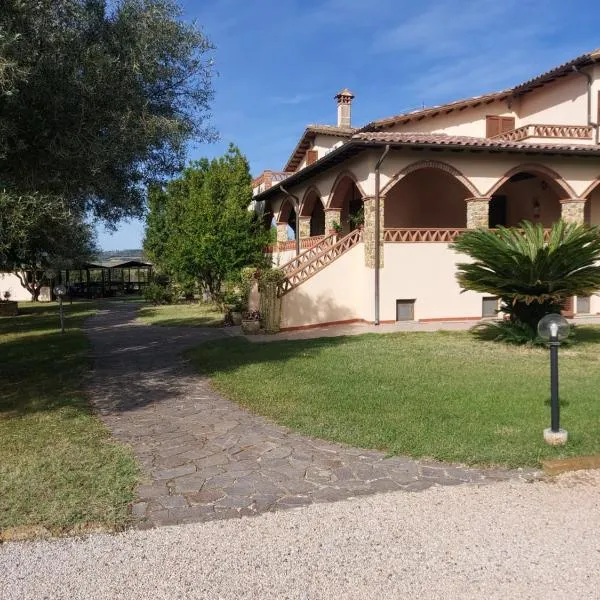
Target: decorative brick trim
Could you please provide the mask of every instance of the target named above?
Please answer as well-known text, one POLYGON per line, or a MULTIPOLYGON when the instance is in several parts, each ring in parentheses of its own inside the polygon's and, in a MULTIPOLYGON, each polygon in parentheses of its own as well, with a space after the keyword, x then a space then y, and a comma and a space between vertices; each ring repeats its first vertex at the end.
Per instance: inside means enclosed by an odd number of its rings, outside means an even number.
POLYGON ((572 197, 576 195, 569 184, 564 179, 562 176, 552 169, 542 164, 534 163, 527 164, 523 164, 512 168, 501 177, 490 189, 486 194, 486 196, 491 196, 514 175, 524 172, 532 172, 539 175, 544 175, 549 178, 564 191, 568 197, 572 197))
POLYGON ((384 243, 450 243, 455 240, 457 236, 466 231, 466 229, 452 228, 444 229, 426 228, 384 228, 384 243))
POLYGON ((384 187, 382 193, 387 193, 393 187, 403 178, 413 172, 424 169, 435 169, 443 171, 453 176, 464 185, 464 186, 474 197, 482 195, 476 187, 463 173, 453 166, 444 162, 433 160, 421 160, 407 166, 394 176, 384 187))
POLYGON ((531 137, 538 138, 592 139, 593 130, 593 126, 571 125, 556 125, 530 124, 494 136, 490 139, 510 141, 520 141, 531 137))
POLYGON ((483 318, 480 316, 470 316, 466 317, 447 317, 431 318, 419 319, 418 322, 426 323, 431 322, 449 322, 472 321, 481 321, 483 318))

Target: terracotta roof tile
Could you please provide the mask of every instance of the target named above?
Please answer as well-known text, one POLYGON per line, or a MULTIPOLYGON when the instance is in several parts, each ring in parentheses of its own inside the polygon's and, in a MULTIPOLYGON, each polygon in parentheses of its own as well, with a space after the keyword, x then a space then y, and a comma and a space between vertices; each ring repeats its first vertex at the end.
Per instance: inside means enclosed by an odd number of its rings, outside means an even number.
POLYGON ((437 115, 442 112, 450 112, 454 110, 505 99, 511 96, 517 96, 526 93, 559 77, 566 76, 576 67, 583 67, 600 61, 600 48, 587 53, 583 54, 535 77, 513 87, 497 92, 456 101, 445 104, 407 112, 390 117, 373 121, 362 128, 361 131, 367 131, 379 129, 404 121, 408 122, 414 119, 420 119, 437 115))
POLYGON ((487 149, 526 150, 562 151, 600 154, 600 146, 593 145, 577 144, 535 143, 523 141, 517 142, 466 136, 453 136, 445 134, 440 134, 397 132, 362 132, 355 135, 350 139, 360 141, 410 145, 468 147, 487 149))
POLYGON ((319 124, 309 124, 306 128, 298 143, 292 152, 289 159, 284 167, 284 171, 290 172, 294 172, 300 163, 304 154, 309 147, 316 134, 331 135, 341 137, 350 138, 358 129, 354 128, 336 127, 338 126, 319 124))

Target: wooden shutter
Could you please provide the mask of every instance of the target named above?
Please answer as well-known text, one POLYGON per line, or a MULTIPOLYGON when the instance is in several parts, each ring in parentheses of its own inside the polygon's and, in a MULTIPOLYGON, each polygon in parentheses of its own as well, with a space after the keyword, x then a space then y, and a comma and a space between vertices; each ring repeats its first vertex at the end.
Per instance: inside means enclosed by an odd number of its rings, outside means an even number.
POLYGON ((487 115, 486 118, 486 137, 489 138, 501 134, 501 128, 500 117, 493 115, 487 115))
POLYGON ((514 130, 515 128, 515 118, 513 117, 500 117, 500 125, 501 133, 503 133, 514 130))
POLYGON ((307 157, 306 164, 307 166, 315 162, 318 158, 318 151, 316 150, 308 150, 307 153, 307 157))
POLYGON ((495 115, 488 115, 486 118, 486 137, 490 138, 494 136, 499 135, 508 131, 512 131, 515 127, 515 117, 503 117, 495 115))

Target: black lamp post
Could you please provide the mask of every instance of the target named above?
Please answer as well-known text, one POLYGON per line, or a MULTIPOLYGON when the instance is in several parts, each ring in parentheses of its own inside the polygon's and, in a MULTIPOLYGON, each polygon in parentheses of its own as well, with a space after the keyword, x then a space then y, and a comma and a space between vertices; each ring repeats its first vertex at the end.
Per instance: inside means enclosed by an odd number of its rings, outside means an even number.
POLYGON ((54 289, 54 294, 58 297, 59 303, 59 313, 60 317, 61 333, 64 333, 64 323, 63 302, 63 298, 67 291, 65 285, 57 285, 54 289))
POLYGON ((559 381, 558 362, 558 349, 562 340, 566 339, 569 334, 570 326, 567 320, 559 314, 550 314, 545 316, 539 321, 537 330, 540 337, 549 342, 550 354, 550 371, 551 411, 551 427, 544 430, 544 438, 547 443, 551 445, 563 445, 567 442, 568 436, 568 432, 560 427, 559 381))

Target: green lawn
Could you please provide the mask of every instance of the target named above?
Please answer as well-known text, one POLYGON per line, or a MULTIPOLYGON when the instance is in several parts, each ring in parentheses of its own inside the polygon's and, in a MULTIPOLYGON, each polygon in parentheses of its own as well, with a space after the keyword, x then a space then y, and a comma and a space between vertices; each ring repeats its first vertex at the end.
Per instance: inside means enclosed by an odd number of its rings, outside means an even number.
POLYGON ((111 527, 122 525, 129 519, 127 505, 133 498, 133 488, 137 480, 137 466, 130 451, 112 441, 109 432, 97 417, 93 415, 82 391, 83 378, 90 368, 89 344, 80 327, 85 317, 94 313, 94 303, 76 302, 72 305, 66 304, 66 332, 62 335, 58 329, 58 312, 55 304, 19 304, 21 316, 0 318, 0 380, 2 387, 0 402, 0 530, 8 527, 37 525, 46 527, 54 532, 93 523, 111 527))
POLYGON ((516 466, 537 465, 541 458, 600 453, 600 328, 582 327, 577 332, 580 343, 560 352, 562 408, 561 424, 570 434, 569 444, 561 449, 550 448, 542 441, 542 430, 550 424, 548 365, 548 350, 518 348, 490 342, 475 341, 468 332, 405 333, 262 343, 250 343, 242 338, 206 343, 189 353, 199 371, 211 377, 216 388, 249 409, 293 429, 321 438, 343 442, 360 447, 466 463, 516 466))
POLYGON ((146 324, 162 326, 205 327, 222 327, 224 318, 223 312, 219 310, 212 304, 198 303, 194 304, 160 305, 158 306, 147 305, 141 307, 138 313, 138 320, 146 324))

